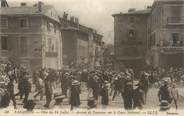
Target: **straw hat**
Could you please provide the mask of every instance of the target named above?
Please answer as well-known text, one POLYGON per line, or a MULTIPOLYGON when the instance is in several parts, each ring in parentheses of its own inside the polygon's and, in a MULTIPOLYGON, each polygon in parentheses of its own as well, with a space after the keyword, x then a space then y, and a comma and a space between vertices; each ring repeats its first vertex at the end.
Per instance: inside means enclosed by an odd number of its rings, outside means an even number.
POLYGON ((80 85, 80 82, 76 80, 75 79, 72 83, 72 85, 80 85))
POLYGON ((150 75, 146 72, 143 72, 144 77, 145 76, 149 76, 150 75))
POLYGON ((0 87, 1 87, 5 86, 5 82, 0 82, 0 87))

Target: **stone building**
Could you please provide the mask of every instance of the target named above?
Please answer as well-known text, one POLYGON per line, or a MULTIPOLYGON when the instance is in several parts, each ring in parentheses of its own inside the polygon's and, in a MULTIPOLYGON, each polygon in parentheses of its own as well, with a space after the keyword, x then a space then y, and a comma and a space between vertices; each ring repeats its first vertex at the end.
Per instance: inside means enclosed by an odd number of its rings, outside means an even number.
POLYGON ((29 6, 25 3, 20 3, 22 4, 18 7, 4 7, 0 8, 0 44, 0 59, 3 61, 10 61, 16 64, 20 64, 25 67, 26 67, 31 70, 33 70, 36 68, 46 68, 61 69, 62 67, 62 41, 60 29, 60 23, 57 12, 55 10, 52 5, 45 5, 41 2, 39 2, 33 6, 29 6))
POLYGON ((155 0, 152 6, 152 11, 150 17, 150 29, 149 38, 149 46, 151 50, 151 62, 154 68, 159 66, 164 67, 179 67, 184 66, 184 0, 155 0))
POLYGON ((145 58, 147 47, 147 41, 148 33, 147 35, 148 25, 148 19, 150 15, 151 9, 150 8, 143 10, 129 9, 127 13, 123 13, 113 14, 114 20, 114 47, 115 57, 118 62, 118 65, 124 65, 125 67, 129 66, 133 67, 138 68, 142 67, 145 62, 145 58))
POLYGON ((84 26, 80 24, 78 18, 73 17, 73 16, 68 19, 67 20, 66 12, 63 17, 60 18, 61 24, 62 24, 61 28, 62 27, 61 31, 63 39, 63 61, 65 66, 74 67, 81 69, 87 69, 92 70, 96 67, 94 66, 100 66, 100 63, 102 63, 103 57, 102 52, 103 54, 102 47, 103 43, 102 42, 102 35, 98 34, 94 29, 84 26))
POLYGON ((115 49, 115 57, 121 62, 126 65, 126 64, 130 65, 138 63, 140 69, 141 64, 145 66, 150 66, 154 68, 161 67, 180 67, 184 65, 184 33, 183 35, 184 29, 184 0, 155 0, 152 6, 144 10, 140 10, 130 9, 128 13, 124 13, 114 14, 114 25, 115 39, 114 43, 115 49))

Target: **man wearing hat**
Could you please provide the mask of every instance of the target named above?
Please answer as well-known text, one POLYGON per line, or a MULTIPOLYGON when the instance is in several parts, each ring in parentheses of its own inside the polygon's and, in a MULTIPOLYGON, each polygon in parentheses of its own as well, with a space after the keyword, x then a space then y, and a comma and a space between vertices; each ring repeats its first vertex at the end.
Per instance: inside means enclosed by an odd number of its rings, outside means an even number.
POLYGON ((114 80, 114 92, 112 100, 114 100, 117 94, 121 92, 121 75, 117 75, 114 80))

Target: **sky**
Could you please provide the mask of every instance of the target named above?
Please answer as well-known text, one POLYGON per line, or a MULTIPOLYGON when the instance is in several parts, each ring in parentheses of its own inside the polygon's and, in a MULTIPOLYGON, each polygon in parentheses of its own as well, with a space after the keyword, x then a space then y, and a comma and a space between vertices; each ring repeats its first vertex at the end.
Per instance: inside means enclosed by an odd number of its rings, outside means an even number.
POLYGON ((104 42, 109 43, 113 43, 114 35, 114 24, 112 14, 118 13, 123 12, 121 13, 127 12, 129 8, 135 8, 139 10, 142 9, 146 8, 148 6, 152 5, 152 4, 154 0, 7 0, 9 6, 13 6, 17 5, 21 2, 26 2, 31 4, 41 1, 47 4, 53 5, 60 15, 62 16, 63 12, 67 12, 69 15, 70 16, 78 17, 79 19, 80 24, 93 28, 99 33, 103 35, 104 36, 103 38, 104 42))

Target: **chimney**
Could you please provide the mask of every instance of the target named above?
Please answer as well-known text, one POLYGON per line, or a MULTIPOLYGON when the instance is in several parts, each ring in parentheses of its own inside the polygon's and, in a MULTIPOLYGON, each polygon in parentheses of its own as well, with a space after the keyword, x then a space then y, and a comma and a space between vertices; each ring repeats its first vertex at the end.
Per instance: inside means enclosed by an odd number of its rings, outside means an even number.
POLYGON ((74 22, 75 24, 74 20, 74 16, 72 16, 71 15, 70 20, 73 24, 74 22))
POLYGON ((79 24, 79 20, 76 16, 75 18, 75 23, 78 24, 79 24))
POLYGON ((24 2, 23 2, 21 3, 20 4, 21 7, 27 6, 28 5, 24 2))
POLYGON ((147 9, 151 9, 153 7, 151 6, 147 6, 147 9))
POLYGON ((79 20, 76 16, 75 19, 75 23, 77 27, 78 29, 79 27, 79 20))
POLYGON ((65 20, 69 19, 68 18, 68 14, 65 12, 64 11, 63 18, 65 20))
POLYGON ((135 8, 131 8, 127 11, 129 12, 133 12, 137 10, 135 8))
POLYGON ((38 4, 38 11, 41 12, 42 12, 42 8, 44 4, 43 2, 39 1, 38 4))

